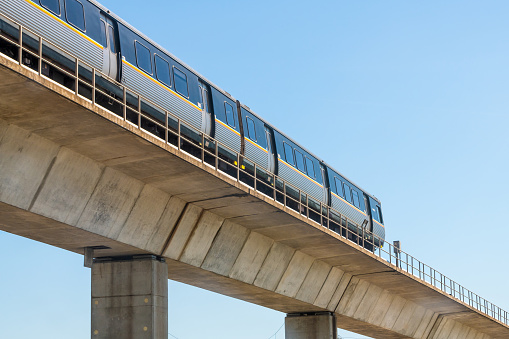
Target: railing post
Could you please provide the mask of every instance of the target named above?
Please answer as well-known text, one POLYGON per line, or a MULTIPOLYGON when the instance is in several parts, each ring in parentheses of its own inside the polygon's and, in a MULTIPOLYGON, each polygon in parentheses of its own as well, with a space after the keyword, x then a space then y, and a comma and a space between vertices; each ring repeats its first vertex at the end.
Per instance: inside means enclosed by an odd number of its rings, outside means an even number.
MULTIPOLYGON (((127 119, 127 98, 126 100, 127 95, 127 91, 125 85, 123 87, 123 120, 126 121, 127 119)), ((166 115, 166 121, 168 117, 166 115)))
POLYGON ((303 210, 302 199, 302 193, 300 189, 298 191, 298 202, 299 214, 302 214, 303 210))
POLYGON ((79 60, 76 56, 75 61, 75 94, 78 95, 79 93, 79 60))
POLYGON ((20 24, 19 27, 19 52, 18 59, 19 65, 22 65, 22 61, 23 43, 23 28, 20 24))
POLYGON ((257 166, 255 162, 254 167, 254 190, 257 191, 257 166))
POLYGON ((177 139, 178 144, 177 146, 180 151, 181 149, 181 120, 179 119, 177 120, 178 126, 178 141, 177 139))
POLYGON ((141 106, 141 97, 142 96, 138 95, 138 129, 141 129, 141 111, 142 113, 141 106))
POLYGON ((205 163, 205 135, 206 134, 202 133, 201 143, 202 153, 201 151, 202 157, 201 156, 202 163, 205 163))
POLYGON ((237 167, 236 165, 237 169, 237 181, 240 182, 240 155, 241 154, 237 153, 237 167))
POLYGON ((218 171, 219 160, 218 153, 218 143, 219 142, 215 141, 215 170, 218 171))
POLYGON ((43 44, 42 37, 39 37, 39 54, 38 67, 38 71, 40 77, 42 74, 42 52, 43 44))
POLYGON ((273 187, 274 187, 273 191, 273 195, 274 201, 277 201, 277 191, 276 182, 276 178, 275 174, 271 175, 273 176, 273 187))
POLYGON ((96 103, 96 69, 94 68, 92 68, 92 104, 95 105, 96 103))
POLYGON ((168 143, 169 135, 169 129, 168 122, 169 116, 168 111, 165 111, 165 141, 166 145, 168 143))
POLYGON ((286 208, 287 204, 287 199, 286 188, 286 184, 283 180, 283 193, 284 197, 283 198, 284 205, 286 208))
POLYGON ((327 229, 331 230, 330 229, 330 208, 328 205, 326 209, 327 213, 326 217, 327 219, 327 229))

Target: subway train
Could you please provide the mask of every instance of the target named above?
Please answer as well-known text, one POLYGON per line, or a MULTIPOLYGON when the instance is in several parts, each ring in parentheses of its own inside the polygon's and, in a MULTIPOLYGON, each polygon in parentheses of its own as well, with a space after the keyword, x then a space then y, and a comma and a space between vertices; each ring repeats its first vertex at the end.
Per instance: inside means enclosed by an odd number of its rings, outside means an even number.
MULTIPOLYGON (((42 55, 53 63, 42 62, 42 74, 67 87, 75 86, 75 81, 54 65, 73 71, 76 59, 59 50, 68 51, 85 63, 79 66, 80 79, 92 79, 92 67, 103 74, 94 79, 101 91, 96 98, 97 102, 122 115, 123 109, 119 102, 124 101, 130 108, 125 114, 130 122, 138 119, 137 110, 142 111, 160 124, 144 118, 140 127, 164 139, 166 127, 177 129, 191 141, 182 146, 193 155, 193 143, 212 149, 216 148, 221 161, 218 167, 225 172, 242 170, 242 181, 253 185, 253 173, 258 179, 258 190, 280 201, 322 224, 354 241, 371 237, 365 247, 371 250, 383 246, 385 231, 380 201, 365 191, 275 127, 256 114, 248 107, 214 84, 94 0, 0 0, 0 42, 0 52, 17 59, 18 48, 11 42, 17 41, 19 34, 18 23, 27 28, 23 35, 23 45, 37 51, 39 40, 29 32, 35 32, 53 45, 44 44, 42 55), (160 107, 175 116, 167 119, 160 107), (124 93, 119 83, 131 90, 124 93), (148 100, 140 101, 135 93, 148 100)), ((22 53, 23 65, 36 69, 38 61, 32 54, 22 53)), ((87 98, 91 96, 90 89, 82 85, 78 92, 87 98)))

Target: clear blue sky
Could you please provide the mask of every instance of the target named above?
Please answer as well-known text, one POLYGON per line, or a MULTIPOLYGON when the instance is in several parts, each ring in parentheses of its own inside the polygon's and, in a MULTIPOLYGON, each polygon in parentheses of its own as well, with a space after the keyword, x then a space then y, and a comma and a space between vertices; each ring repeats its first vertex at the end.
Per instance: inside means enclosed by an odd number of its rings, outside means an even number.
MULTIPOLYGON (((472 1, 354 1, 151 1, 103 0, 103 4, 343 173, 382 201, 388 241, 401 240, 404 250, 502 308, 509 310, 507 257, 509 189, 508 171, 509 85, 509 1, 472 1)), ((82 266, 82 256, 1 232, 0 237, 0 301, 0 327, 4 338, 90 338, 90 271, 82 266)), ((170 331, 177 338, 267 339, 283 324, 284 314, 169 281, 170 331)), ((361 338, 356 334, 339 332, 344 337, 361 338)), ((285 338, 283 329, 276 338, 285 338)))

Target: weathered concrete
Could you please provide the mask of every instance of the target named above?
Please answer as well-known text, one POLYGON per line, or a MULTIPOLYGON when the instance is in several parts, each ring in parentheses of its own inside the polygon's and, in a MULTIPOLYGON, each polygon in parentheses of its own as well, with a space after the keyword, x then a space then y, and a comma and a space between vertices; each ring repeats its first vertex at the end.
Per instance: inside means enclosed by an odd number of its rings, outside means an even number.
POLYGON ((337 333, 336 320, 334 314, 326 312, 322 313, 316 314, 289 314, 285 319, 285 338, 290 339, 337 339, 337 333))
POLYGON ((167 266, 164 261, 153 256, 140 256, 140 257, 95 261, 92 266, 92 276, 91 283, 92 287, 91 328, 92 338, 103 339, 119 338, 132 339, 161 339, 168 338, 168 275, 167 266))
POLYGON ((469 338, 509 338, 508 327, 377 257, 291 210, 206 165, 104 110, 0 56, 0 83, 0 229, 82 254, 85 247, 105 246, 95 252, 96 257, 150 254, 165 257, 169 278, 287 313, 334 312, 339 327, 376 338, 444 338, 465 336, 469 338))

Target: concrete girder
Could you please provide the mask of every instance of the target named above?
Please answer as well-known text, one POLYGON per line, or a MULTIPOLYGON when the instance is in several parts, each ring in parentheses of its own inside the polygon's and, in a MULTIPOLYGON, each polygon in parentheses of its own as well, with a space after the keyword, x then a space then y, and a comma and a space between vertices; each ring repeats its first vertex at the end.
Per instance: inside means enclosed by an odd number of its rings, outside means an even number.
POLYGON ((269 198, 202 164, 196 159, 177 150, 82 98, 0 56, 0 83, 0 229, 80 253, 85 247, 105 246, 95 252, 96 257, 122 255, 155 254, 167 258, 169 278, 288 313, 334 312, 339 327, 377 338, 441 338, 463 335, 475 338, 503 337, 509 334, 507 327, 393 266, 291 210, 280 206, 269 198))

